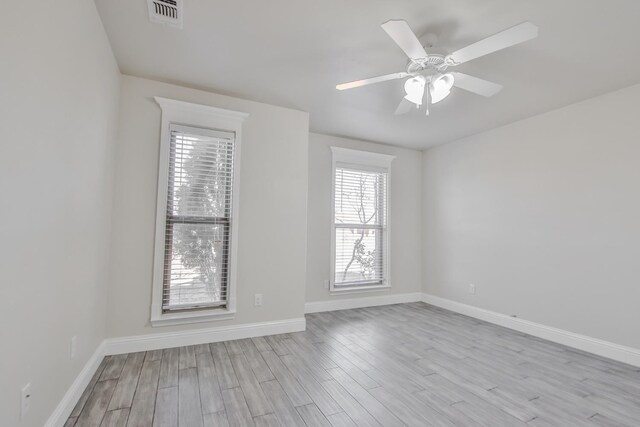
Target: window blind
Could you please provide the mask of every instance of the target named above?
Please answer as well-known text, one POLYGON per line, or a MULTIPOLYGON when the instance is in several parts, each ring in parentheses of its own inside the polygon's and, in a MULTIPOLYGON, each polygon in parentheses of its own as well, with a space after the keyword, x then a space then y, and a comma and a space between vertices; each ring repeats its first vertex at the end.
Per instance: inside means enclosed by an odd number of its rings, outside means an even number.
POLYGON ((336 162, 335 172, 334 205, 335 251, 334 288, 379 285, 384 284, 386 277, 385 264, 387 232, 387 189, 388 173, 387 169, 360 167, 336 162))
POLYGON ((217 307, 226 308, 229 279, 229 263, 232 209, 234 154, 235 146, 233 133, 216 131, 171 124, 170 129, 171 139, 170 143, 168 195, 167 199, 163 280, 162 308, 163 312, 217 307))

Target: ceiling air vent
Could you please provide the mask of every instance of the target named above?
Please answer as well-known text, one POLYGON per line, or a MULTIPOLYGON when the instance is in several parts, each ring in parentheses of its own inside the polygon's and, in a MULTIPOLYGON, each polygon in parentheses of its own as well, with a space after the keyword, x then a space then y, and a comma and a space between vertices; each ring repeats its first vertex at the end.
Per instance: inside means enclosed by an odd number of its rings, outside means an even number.
POLYGON ((147 0, 149 13, 149 18, 151 22, 166 24, 178 28, 182 28, 183 0, 147 0))

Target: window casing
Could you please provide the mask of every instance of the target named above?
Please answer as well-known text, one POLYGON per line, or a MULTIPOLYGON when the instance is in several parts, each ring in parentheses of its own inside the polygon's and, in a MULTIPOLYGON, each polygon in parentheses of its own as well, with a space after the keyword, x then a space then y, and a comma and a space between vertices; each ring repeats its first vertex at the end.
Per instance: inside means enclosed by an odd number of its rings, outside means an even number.
POLYGON ((332 215, 331 256, 332 260, 330 292, 348 292, 385 289, 390 287, 389 277, 389 211, 388 206, 389 194, 390 166, 393 156, 332 147, 333 157, 333 192, 332 215))
POLYGON ((162 109, 162 120, 158 182, 158 193, 151 321, 152 326, 188 323, 231 318, 235 312, 235 285, 236 271, 238 199, 241 125, 247 114, 178 101, 155 98, 162 109))

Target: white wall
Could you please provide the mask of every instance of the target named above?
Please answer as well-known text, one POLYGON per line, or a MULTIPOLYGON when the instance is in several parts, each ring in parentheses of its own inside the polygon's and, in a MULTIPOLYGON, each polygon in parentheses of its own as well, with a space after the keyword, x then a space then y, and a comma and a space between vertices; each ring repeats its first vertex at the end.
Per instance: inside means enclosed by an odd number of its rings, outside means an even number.
POLYGON ((426 151, 423 156, 424 227, 424 292, 579 333, 640 349, 640 285, 640 103, 640 84, 628 88, 426 151), (469 282, 477 285, 477 295, 467 293, 469 282))
POLYGON ((308 201, 306 298, 306 302, 313 302, 407 293, 420 292, 421 282, 421 155, 419 151, 369 142, 311 133, 309 140, 309 197, 308 201), (391 290, 343 295, 330 295, 329 290, 324 288, 324 281, 330 279, 330 260, 332 168, 331 146, 335 146, 392 155, 396 156, 391 165, 390 196, 390 256, 391 290))
POLYGON ((113 154, 112 148, 115 139, 120 75, 93 2, 89 0, 3 2, 0 23, 2 34, 0 38, 0 128, 2 132, 0 148, 0 265, 3 301, 0 317, 0 426, 42 426, 106 334, 106 293, 108 270, 113 154), (32 385, 31 409, 26 417, 19 422, 20 388, 28 382, 32 385), (70 338, 78 335, 78 352, 76 359, 70 360, 70 338))
POLYGON ((120 128, 116 158, 116 188, 113 213, 112 275, 109 296, 109 337, 119 337, 227 325, 298 318, 303 317, 307 219, 306 214, 307 178, 308 114, 297 111, 123 75, 120 99, 120 128), (243 125, 240 173, 240 189, 237 300, 236 319, 179 326, 151 328, 150 315, 161 111, 153 96, 158 96, 250 113, 243 125), (263 293, 263 306, 253 307, 254 293, 263 293))

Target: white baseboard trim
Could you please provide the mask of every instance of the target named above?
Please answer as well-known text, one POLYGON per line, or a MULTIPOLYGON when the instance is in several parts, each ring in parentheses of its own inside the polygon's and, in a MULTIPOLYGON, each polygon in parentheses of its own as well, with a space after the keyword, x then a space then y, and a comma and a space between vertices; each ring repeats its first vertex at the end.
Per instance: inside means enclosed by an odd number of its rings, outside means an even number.
MULTIPOLYGON (((210 328, 107 339, 102 342, 85 365, 45 424, 45 427, 59 427, 63 426, 105 355, 154 350, 182 346, 302 331, 306 330, 306 322, 304 318, 298 318, 278 321, 210 328)), ((635 366, 640 367, 640 349, 625 346, 555 328, 447 299, 424 293, 405 293, 407 294, 386 295, 305 303, 305 312, 310 313, 421 301, 439 307, 581 350, 635 366)))
POLYGON ((625 346, 560 329, 518 318, 443 298, 424 293, 422 301, 429 304, 495 324, 534 336, 604 357, 631 365, 640 367, 640 349, 625 346))
POLYGON ((305 317, 283 320, 209 328, 142 335, 126 337, 111 338, 105 339, 105 354, 109 355, 162 349, 183 346, 263 336, 293 332, 304 331, 306 327, 305 317))
POLYGON ((370 296, 357 298, 341 299, 334 299, 325 301, 307 302, 305 305, 305 313, 313 313, 358 308, 396 304, 422 301, 422 293, 411 293, 384 295, 370 296))
POLYGON ((109 355, 161 349, 187 345, 191 345, 286 333, 304 331, 306 327, 305 317, 293 319, 201 329, 116 338, 111 338, 103 340, 70 387, 54 411, 45 424, 45 427, 63 427, 75 406, 97 369, 104 356, 109 355))
POLYGON ((49 418, 44 425, 46 427, 63 427, 81 396, 97 369, 105 355, 105 344, 103 340, 94 353, 87 362, 67 391, 49 418))

